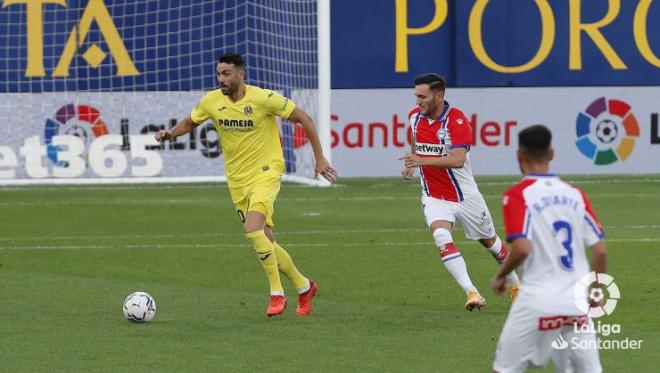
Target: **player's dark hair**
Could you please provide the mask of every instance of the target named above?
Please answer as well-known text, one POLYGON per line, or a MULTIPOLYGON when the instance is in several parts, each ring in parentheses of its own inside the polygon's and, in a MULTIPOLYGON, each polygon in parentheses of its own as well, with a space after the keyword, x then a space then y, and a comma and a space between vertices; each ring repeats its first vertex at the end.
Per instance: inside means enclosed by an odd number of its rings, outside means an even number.
POLYGON ((526 128, 519 132, 518 138, 519 142, 519 148, 523 150, 527 154, 529 158, 536 160, 542 160, 547 156, 551 146, 552 135, 549 129, 543 125, 537 124, 526 128))
POLYGON ((438 91, 445 91, 446 86, 446 82, 444 78, 440 75, 435 73, 426 73, 428 74, 423 74, 416 77, 414 81, 415 86, 424 84, 428 84, 431 90, 438 91))
POLYGON ((415 79, 415 85, 417 86, 421 84, 428 84, 431 89, 435 91, 444 91, 447 86, 447 83, 443 77, 435 73, 430 73, 426 74, 418 75, 415 79))
POLYGON ((245 63, 242 56, 240 54, 234 53, 225 53, 218 59, 218 63, 223 63, 232 64, 239 68, 243 68, 245 67, 245 63))

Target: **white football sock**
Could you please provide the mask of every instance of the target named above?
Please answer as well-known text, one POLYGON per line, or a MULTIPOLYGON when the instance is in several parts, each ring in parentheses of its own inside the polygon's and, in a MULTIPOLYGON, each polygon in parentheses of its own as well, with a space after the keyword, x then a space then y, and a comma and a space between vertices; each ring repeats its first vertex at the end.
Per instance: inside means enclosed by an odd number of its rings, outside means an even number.
MULTIPOLYGON (((492 247, 486 249, 493 255, 493 256, 500 266, 508 255, 508 251, 502 259, 503 253, 503 245, 501 239, 496 235, 496 240, 492 247)), ((519 281, 519 279, 515 271, 512 271, 506 276, 505 280, 505 284, 511 285, 519 281)))
POLYGON ((467 271, 466 263, 461 255, 455 257, 443 262, 443 263, 446 268, 465 292, 472 291, 477 291, 471 280, 467 271))

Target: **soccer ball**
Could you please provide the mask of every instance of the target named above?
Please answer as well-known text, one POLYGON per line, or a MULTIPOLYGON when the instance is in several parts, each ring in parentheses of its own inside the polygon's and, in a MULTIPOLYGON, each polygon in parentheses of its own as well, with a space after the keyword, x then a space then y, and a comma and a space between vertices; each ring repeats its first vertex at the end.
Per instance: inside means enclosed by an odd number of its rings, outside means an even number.
POLYGON ((156 310, 156 304, 154 298, 146 292, 135 292, 128 295, 125 300, 122 308, 124 316, 130 321, 137 323, 148 322, 155 316, 156 310))

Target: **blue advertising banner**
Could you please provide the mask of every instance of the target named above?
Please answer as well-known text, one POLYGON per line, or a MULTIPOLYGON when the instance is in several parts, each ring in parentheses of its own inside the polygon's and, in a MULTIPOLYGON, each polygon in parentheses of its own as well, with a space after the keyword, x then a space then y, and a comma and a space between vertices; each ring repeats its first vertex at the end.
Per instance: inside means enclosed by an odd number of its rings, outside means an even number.
POLYGON ((366 0, 332 1, 333 84, 334 88, 366 88, 409 87, 417 74, 433 71, 443 74, 452 86, 561 86, 606 85, 660 85, 660 21, 660 3, 649 0, 515 0, 394 0, 377 2, 366 0))
MULTIPOLYGON (((332 88, 408 88, 417 74, 433 71, 446 75, 449 85, 462 87, 501 86, 660 85, 660 21, 660 2, 648 0, 334 0, 331 4, 332 36, 332 88)), ((214 62, 221 52, 231 50, 248 55, 248 78, 276 89, 314 87, 316 70, 315 1, 270 1, 214 0, 188 2, 181 0, 0 0, 0 92, 107 91, 179 91, 211 89, 215 87, 214 62)))
POLYGON ((214 61, 216 51, 213 47, 213 38, 204 35, 220 34, 227 29, 221 23, 213 24, 215 2, 198 2, 194 5, 184 5, 185 1, 147 1, 143 2, 90 0, 3 0, 0 11, 0 91, 7 92, 77 91, 92 90, 179 90, 200 89, 214 83, 213 65, 202 61, 214 61), (212 25, 203 30, 195 25, 201 24, 212 25))
POLYGON ((275 89, 311 87, 316 83, 316 2, 222 0, 216 1, 156 0, 144 1, 118 0, 0 0, 0 92, 105 91, 182 91, 211 89, 216 86, 215 63, 222 52, 237 52, 245 55, 248 66, 248 81, 268 82, 269 87, 275 89))

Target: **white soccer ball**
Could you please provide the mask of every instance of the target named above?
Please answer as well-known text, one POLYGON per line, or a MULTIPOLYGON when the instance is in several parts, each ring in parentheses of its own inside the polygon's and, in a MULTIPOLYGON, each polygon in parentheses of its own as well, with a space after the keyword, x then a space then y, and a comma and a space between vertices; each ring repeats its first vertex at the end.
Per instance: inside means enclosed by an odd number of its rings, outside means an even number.
POLYGON ((156 303, 153 297, 145 292, 135 292, 128 295, 125 300, 122 308, 124 316, 130 321, 137 323, 148 322, 155 316, 156 310, 156 303))

